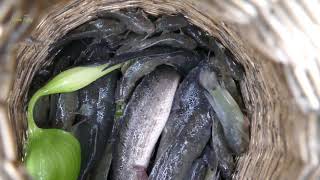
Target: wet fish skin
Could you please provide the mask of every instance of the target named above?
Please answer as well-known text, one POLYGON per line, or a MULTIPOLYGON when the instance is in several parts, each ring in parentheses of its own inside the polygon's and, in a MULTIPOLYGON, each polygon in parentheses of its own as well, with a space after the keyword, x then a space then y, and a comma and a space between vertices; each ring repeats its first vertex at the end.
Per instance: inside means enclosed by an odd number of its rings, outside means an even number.
MULTIPOLYGON (((209 168, 213 169, 217 168, 218 164, 217 158, 214 149, 213 151, 212 142, 211 144, 212 139, 211 138, 209 142, 206 146, 203 152, 202 158, 207 164, 209 168)), ((209 113, 210 113, 211 117, 213 116, 212 113, 212 108, 209 113)))
POLYGON ((112 152, 113 146, 112 142, 108 141, 108 142, 101 158, 97 164, 96 168, 94 168, 92 173, 91 174, 90 179, 93 180, 104 180, 108 178, 109 170, 111 165, 112 159, 112 152))
POLYGON ((106 62, 110 57, 113 52, 114 52, 110 46, 109 48, 109 42, 101 42, 102 40, 95 40, 90 44, 89 44, 85 50, 81 52, 81 53, 78 58, 74 61, 74 65, 79 66, 79 65, 83 65, 92 64, 92 62, 101 62, 106 63, 106 62))
POLYGON ((239 107, 237 103, 226 89, 222 88, 217 82, 216 80, 212 80, 216 76, 214 71, 207 67, 203 67, 199 76, 199 81, 202 86, 206 90, 204 93, 208 101, 209 101, 222 125, 224 134, 227 140, 227 142, 232 151, 237 155, 239 155, 246 151, 248 147, 249 143, 249 123, 248 119, 244 116, 239 107))
POLYGON ((71 61, 73 61, 70 56, 64 56, 66 57, 62 57, 55 62, 55 64, 53 72, 53 76, 54 76, 67 69, 71 66, 73 62, 71 61))
POLYGON ((79 123, 74 126, 73 131, 75 137, 79 140, 81 147, 81 160, 82 158, 80 174, 78 179, 85 180, 87 176, 91 174, 94 169, 99 161, 101 159, 107 145, 106 145, 111 138, 111 133, 113 128, 115 109, 115 94, 116 84, 119 76, 119 72, 115 71, 99 79, 93 83, 83 89, 79 90, 79 94, 81 105, 80 110, 79 123))
MULTIPOLYGON (((49 99, 47 103, 50 107, 48 114, 48 118, 46 118, 48 126, 58 128, 68 129, 74 120, 74 116, 76 112, 78 105, 75 95, 62 95, 60 99, 60 94, 56 94, 48 96, 49 99), (60 109, 58 109, 58 103, 60 103, 60 109)), ((85 49, 84 45, 80 43, 72 42, 61 49, 55 52, 50 52, 53 62, 50 66, 50 77, 54 76, 67 69, 74 63, 74 59, 78 57, 80 52, 85 49)), ((73 94, 75 93, 70 93, 73 94)))
MULTIPOLYGON (((220 178, 220 171, 218 168, 219 164, 218 159, 213 148, 213 142, 212 135, 211 137, 208 144, 207 144, 205 149, 203 153, 203 158, 206 163, 207 163, 208 167, 206 170, 205 175, 206 176, 202 179, 205 180, 219 180, 220 178)), ((212 109, 210 109, 210 113, 212 118, 214 118, 214 114, 212 109)), ((214 128, 213 126, 212 128, 214 128)))
MULTIPOLYGON (((71 127, 72 124, 75 119, 75 115, 77 111, 78 105, 77 92, 72 92, 74 93, 56 94, 50 95, 50 106, 49 119, 51 127, 57 128, 61 128, 67 130, 71 127)), ((52 75, 54 76, 67 69, 72 65, 74 60, 78 55, 79 51, 85 47, 82 45, 71 43, 62 49, 54 58, 55 59, 53 65, 52 75)))
POLYGON ((214 169, 208 168, 206 173, 205 176, 204 180, 220 180, 222 179, 220 173, 220 171, 216 168, 214 169))
POLYGON ((238 81, 240 81, 244 79, 245 75, 245 71, 243 67, 239 62, 235 61, 231 52, 227 49, 220 43, 217 41, 213 39, 210 39, 211 43, 210 43, 213 49, 211 50, 214 52, 215 56, 211 61, 217 66, 221 69, 221 74, 225 76, 230 76, 234 79, 238 81))
POLYGON ((70 130, 72 125, 75 120, 76 114, 78 110, 79 101, 78 100, 78 93, 76 92, 70 92, 72 93, 67 93, 51 95, 50 98, 50 115, 51 128, 57 128, 66 130, 70 130))
POLYGON ((151 72, 157 67, 161 65, 168 65, 173 67, 177 70, 183 74, 187 74, 191 69, 198 65, 201 60, 201 56, 193 52, 182 50, 174 51, 170 54, 166 54, 154 57, 147 57, 141 58, 135 62, 127 69, 122 78, 120 85, 120 98, 116 101, 122 102, 126 102, 131 94, 139 79, 140 79, 145 75, 151 72))
POLYGON ((183 179, 192 165, 192 163, 201 153, 204 148, 210 137, 210 121, 207 114, 202 114, 196 117, 198 122, 191 122, 187 125, 183 131, 179 136, 177 141, 176 141, 166 149, 157 161, 150 175, 149 179, 172 179, 176 180, 183 179), (207 116, 205 117, 198 117, 200 116, 207 116), (200 123, 199 121, 204 121, 200 123))
POLYGON ((204 31, 200 28, 194 25, 189 25, 185 27, 184 27, 181 29, 183 33, 187 35, 192 37, 199 45, 200 47, 211 50, 213 49, 210 38, 211 38, 208 33, 204 31))
POLYGON ((86 48, 83 45, 74 43, 70 43, 72 44, 67 45, 58 52, 53 58, 53 65, 52 76, 54 76, 65 70, 67 70, 74 62, 74 61, 79 55, 81 51, 82 50, 86 48))
POLYGON ((147 168, 147 174, 150 174, 155 163, 156 159, 157 151, 160 143, 159 138, 158 140, 153 151, 150 159, 149 164, 147 168))
POLYGON ((45 128, 49 128, 50 126, 48 122, 50 109, 50 103, 49 96, 42 96, 37 102, 34 108, 34 119, 38 127, 45 128))
POLYGON ((191 50, 195 49, 197 45, 197 43, 191 38, 182 34, 171 33, 167 33, 160 36, 142 40, 140 41, 133 41, 120 47, 116 52, 116 55, 119 55, 131 52, 141 51, 150 47, 158 45, 164 45, 177 48, 181 48, 191 50))
POLYGON ((221 79, 221 83, 220 83, 222 87, 226 89, 231 95, 237 103, 239 105, 240 109, 245 109, 245 106, 242 98, 240 89, 238 89, 237 82, 230 76, 223 76, 221 79))
POLYGON ((236 155, 240 155, 246 151, 249 145, 249 123, 248 119, 244 116, 239 107, 227 90, 221 88, 217 88, 219 89, 209 92, 211 93, 205 92, 205 94, 211 105, 214 109, 222 125, 223 129, 227 142, 229 146, 236 155))
MULTIPOLYGON (((35 92, 46 84, 46 82, 50 79, 52 75, 53 67, 54 66, 50 65, 46 67, 42 67, 45 69, 42 69, 38 70, 34 76, 31 83, 28 93, 28 99, 30 99, 35 92)), ((36 112, 36 108, 35 106, 35 110, 36 112)))
POLYGON ((189 25, 188 20, 181 14, 177 14, 179 15, 165 15, 160 18, 156 20, 155 25, 156 29, 155 32, 170 32, 178 30, 188 25, 189 25))
POLYGON ((95 157, 98 155, 96 151, 97 149, 101 149, 101 146, 98 141, 99 138, 98 137, 101 131, 99 129, 97 124, 92 124, 90 123, 91 119, 88 118, 90 117, 85 116, 81 117, 81 121, 75 125, 73 127, 72 131, 73 135, 77 138, 80 143, 81 151, 81 168, 79 174, 78 180, 86 180, 91 173, 93 169, 94 169, 98 159, 95 157))
MULTIPOLYGON (((211 144, 212 143, 208 143, 205 148, 201 156, 193 162, 191 169, 189 170, 189 174, 184 178, 187 180, 204 180, 206 177, 208 173, 209 175, 208 171, 217 171, 218 165, 217 158, 215 157, 215 153, 211 146, 208 144, 211 144)), ((210 175, 210 179, 208 176, 207 179, 210 180, 208 179, 213 180, 212 175, 210 175)), ((214 172, 210 173, 213 174, 214 174, 214 172)))
POLYGON ((192 166, 190 170, 189 171, 189 172, 185 178, 187 180, 203 180, 206 174, 207 168, 208 168, 206 162, 201 158, 197 159, 192 163, 192 166))
MULTIPOLYGON (((196 158, 200 156, 205 147, 209 140, 211 135, 211 127, 212 123, 209 111, 210 106, 202 92, 200 92, 199 102, 202 102, 198 109, 194 110, 187 120, 183 119, 188 123, 180 125, 180 128, 177 128, 179 132, 175 135, 171 136, 172 141, 168 143, 169 145, 159 156, 150 174, 149 179, 153 180, 157 179, 171 179, 178 180, 183 179, 192 165, 192 163, 196 158)), ((182 111, 181 113, 186 113, 182 111)))
POLYGON ((114 20, 108 19, 97 19, 97 20, 90 22, 87 25, 86 23, 84 28, 80 28, 79 32, 71 32, 68 36, 63 38, 59 40, 55 43, 53 45, 55 48, 64 46, 65 45, 73 41, 78 40, 89 38, 99 39, 103 39, 107 41, 108 42, 113 42, 112 38, 114 39, 117 35, 117 38, 119 34, 124 33, 127 29, 125 25, 121 23, 114 20))
POLYGON ((105 61, 110 58, 110 54, 114 52, 109 48, 107 43, 103 42, 100 43, 94 44, 93 45, 92 51, 88 55, 87 57, 88 61, 105 61))
POLYGON ((109 68, 109 67, 113 65, 122 63, 127 62, 130 64, 129 60, 130 61, 134 61, 130 63, 132 63, 137 60, 141 58, 143 58, 150 57, 150 58, 159 56, 163 56, 167 54, 171 54, 176 52, 177 51, 181 51, 181 49, 168 47, 150 47, 150 48, 137 52, 132 52, 114 56, 113 58, 110 58, 109 62, 109 66, 104 69, 105 70, 109 68))
POLYGON ((122 66, 121 69, 122 74, 126 74, 125 73, 128 69, 134 62, 130 61, 125 62, 122 66))
POLYGON ((51 77, 56 75, 63 71, 68 69, 69 68, 73 65, 75 60, 78 58, 82 51, 83 51, 88 47, 83 43, 81 43, 77 41, 75 41, 68 44, 63 47, 56 47, 49 52, 50 56, 52 59, 53 64, 52 65, 52 75, 51 77))
POLYGON ((115 148, 117 141, 116 141, 119 136, 119 131, 120 127, 124 124, 123 120, 124 119, 120 117, 120 118, 115 117, 115 121, 112 128, 112 133, 111 138, 108 139, 107 144, 102 157, 97 164, 96 168, 94 168, 89 179, 98 180, 103 180, 108 179, 108 178, 110 175, 112 170, 112 166, 111 165, 113 157, 114 157, 113 152, 115 148))
POLYGON ((161 154, 170 146, 172 139, 177 138, 181 131, 192 118, 193 114, 204 106, 207 105, 206 100, 202 101, 203 97, 203 92, 201 87, 198 83, 197 77, 198 79, 199 68, 197 67, 192 69, 179 86, 174 98, 174 102, 171 111, 170 115, 161 136, 160 144, 158 150, 156 159, 159 159, 161 154))
POLYGON ((104 19, 97 19, 93 21, 88 22, 88 24, 84 30, 82 31, 98 30, 104 33, 108 34, 112 34, 116 32, 116 34, 120 34, 126 31, 126 28, 124 24, 120 22, 111 19, 107 19, 103 18, 104 19))
POLYGON ((114 153, 115 156, 112 162, 112 179, 119 180, 138 179, 138 176, 144 179, 146 178, 146 171, 152 152, 157 141, 166 122, 169 115, 173 100, 174 94, 179 83, 180 75, 169 67, 162 67, 147 75, 137 87, 133 94, 124 111, 124 115, 120 121, 119 132, 114 153))
POLYGON ((134 33, 130 33, 127 35, 125 35, 123 40, 118 44, 123 45, 133 42, 137 42, 142 40, 145 39, 146 36, 144 35, 134 33))
POLYGON ((245 70, 243 66, 238 62, 234 60, 234 57, 231 52, 227 49, 225 50, 226 58, 226 62, 228 66, 229 70, 230 68, 231 75, 235 80, 240 81, 244 79, 245 75, 245 70))
POLYGON ((53 63, 50 66, 54 69, 54 73, 52 69, 52 76, 49 77, 51 77, 65 70, 74 64, 74 60, 78 58, 78 57, 81 53, 83 51, 87 48, 87 44, 85 43, 81 40, 76 40, 64 45, 65 46, 55 46, 55 43, 51 44, 50 47, 48 57, 48 61, 53 63))
POLYGON ((144 12, 140 9, 135 10, 133 9, 129 9, 131 10, 123 11, 116 11, 112 12, 108 11, 103 11, 98 13, 98 17, 109 18, 113 18, 118 20, 122 23, 125 24, 128 29, 138 34, 150 34, 154 32, 155 30, 154 24, 149 20, 144 12))
POLYGON ((218 163, 213 150, 209 145, 210 144, 207 144, 200 157, 194 161, 190 170, 189 169, 189 173, 185 177, 186 180, 188 179, 193 180, 202 180, 205 178, 208 168, 215 169, 213 168, 217 168, 218 163))
MULTIPOLYGON (((115 32, 120 32, 117 34, 119 34, 123 33, 126 29, 125 25, 117 20, 104 18, 98 18, 93 20, 92 20, 85 23, 84 24, 77 27, 71 31, 70 30, 69 35, 83 33, 83 32, 98 31, 102 33, 100 34, 111 34, 115 32)), ((96 35, 95 37, 97 37, 96 35)))
POLYGON ((211 110, 212 118, 212 124, 213 122, 212 129, 212 141, 211 141, 213 148, 214 152, 218 162, 218 166, 222 176, 226 179, 231 179, 232 177, 233 171, 234 173, 235 163, 232 154, 226 141, 222 127, 219 121, 214 114, 216 114, 212 111, 211 110))

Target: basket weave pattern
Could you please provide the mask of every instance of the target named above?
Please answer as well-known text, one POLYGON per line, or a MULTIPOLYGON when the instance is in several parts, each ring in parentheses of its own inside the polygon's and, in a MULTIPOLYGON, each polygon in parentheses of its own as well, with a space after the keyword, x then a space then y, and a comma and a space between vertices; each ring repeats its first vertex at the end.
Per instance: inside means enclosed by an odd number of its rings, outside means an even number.
MULTIPOLYGON (((242 25, 250 22, 252 14, 248 14, 229 20, 225 13, 230 11, 230 4, 219 4, 210 1, 182 0, 171 1, 165 0, 130 0, 126 1, 104 0, 79 0, 72 1, 65 5, 60 4, 52 7, 30 33, 32 39, 36 38, 37 42, 20 44, 16 55, 17 65, 12 90, 9 97, 9 121, 5 115, 6 104, 4 100, 0 109, 0 113, 3 117, 2 122, 7 122, 9 135, 12 146, 0 147, 0 162, 11 158, 9 162, 13 162, 22 157, 22 145, 25 139, 26 121, 26 109, 28 89, 36 70, 51 62, 47 55, 49 45, 75 27, 93 18, 98 11, 105 10, 114 10, 129 7, 141 7, 147 12, 153 14, 167 14, 182 13, 193 23, 207 31, 213 36, 217 37, 235 56, 237 61, 241 62, 246 70, 246 77, 241 87, 251 124, 251 140, 249 150, 246 154, 239 158, 235 179, 292 179, 317 176, 318 155, 313 147, 318 145, 316 140, 317 122, 315 115, 307 114, 296 102, 288 84, 288 74, 285 67, 278 63, 277 57, 271 56, 256 45, 255 41, 249 39, 251 34, 244 34, 242 25), (11 156, 3 155, 5 151, 12 152, 11 156), (9 131, 11 126, 14 131, 9 131), (217 8, 221 6, 225 8, 217 8)), ((1 139, 0 146, 4 143, 8 139, 1 139)), ((12 75, 11 71, 5 74, 12 75)), ((5 138, 2 132, 1 137, 5 138)), ((230 17, 235 16, 230 13, 230 17)), ((0 68, 0 73, 4 72, 0 68)))

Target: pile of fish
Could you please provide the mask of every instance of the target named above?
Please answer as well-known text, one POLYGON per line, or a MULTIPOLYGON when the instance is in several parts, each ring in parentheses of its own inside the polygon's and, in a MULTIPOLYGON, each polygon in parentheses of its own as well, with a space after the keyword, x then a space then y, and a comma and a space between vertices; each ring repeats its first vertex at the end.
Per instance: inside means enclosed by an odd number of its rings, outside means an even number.
POLYGON ((51 95, 40 99, 36 106, 34 115, 37 124, 43 128, 59 128, 72 132, 81 144, 81 171, 78 179, 110 179, 115 180, 154 179, 161 180, 168 179, 177 180, 188 179, 193 180, 200 179, 231 179, 235 169, 236 158, 247 150, 249 142, 249 119, 241 112, 245 110, 239 86, 245 75, 243 67, 235 61, 230 51, 223 46, 206 32, 191 23, 182 15, 164 15, 156 17, 147 14, 141 9, 131 8, 113 12, 107 11, 98 13, 95 19, 78 27, 53 44, 48 57, 53 63, 39 70, 32 83, 30 95, 45 84, 48 80, 62 71, 75 66, 87 66, 105 63, 115 64, 124 63, 121 69, 112 72, 77 92, 51 95))

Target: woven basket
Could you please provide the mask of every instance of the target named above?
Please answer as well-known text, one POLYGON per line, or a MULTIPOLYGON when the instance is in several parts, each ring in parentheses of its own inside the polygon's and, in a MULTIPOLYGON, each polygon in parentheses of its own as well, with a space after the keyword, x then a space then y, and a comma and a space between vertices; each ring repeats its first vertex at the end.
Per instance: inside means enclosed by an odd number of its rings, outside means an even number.
MULTIPOLYGON (((263 1, 259 4, 237 1, 220 2, 206 0, 178 0, 174 1, 162 0, 129 0, 125 1, 105 0, 75 0, 70 2, 53 5, 49 3, 34 8, 45 7, 51 7, 36 22, 37 12, 30 17, 35 23, 29 34, 29 41, 24 41, 17 46, 8 46, 18 40, 5 41, 1 39, 3 49, 6 54, 14 52, 12 56, 3 56, 0 60, 0 81, 1 85, 0 108, 0 179, 26 179, 26 174, 21 164, 22 150, 27 126, 26 115, 27 94, 32 78, 38 69, 50 62, 47 57, 49 45, 64 35, 70 30, 94 17, 96 13, 102 10, 114 10, 129 7, 140 7, 152 15, 182 13, 193 23, 205 30, 218 39, 231 51, 246 70, 246 78, 241 87, 251 124, 251 140, 248 152, 238 159, 234 179, 310 179, 320 177, 319 161, 318 124, 317 115, 319 100, 319 84, 317 84, 319 68, 319 57, 314 58, 305 51, 296 52, 286 37, 286 31, 277 30, 281 27, 274 21, 275 17, 283 18, 284 17, 295 17, 289 2, 271 4, 263 1), (297 58, 297 54, 306 59, 297 58), (17 51, 11 51, 15 47, 17 51), (317 66, 312 67, 314 62, 317 66)), ((291 24, 281 20, 284 29, 297 33, 305 46, 310 45, 316 50, 318 45, 310 39, 311 35, 302 28, 299 21, 291 20, 291 24)), ((310 9, 302 8, 303 12, 308 12, 313 24, 317 24, 317 14, 312 14, 310 9)), ((310 7, 303 4, 298 4, 298 7, 310 7)), ((30 8, 23 12, 31 12, 30 8)), ((2 5, 0 1, 0 15, 2 5)), ((0 26, 0 38, 2 30, 0 26)))

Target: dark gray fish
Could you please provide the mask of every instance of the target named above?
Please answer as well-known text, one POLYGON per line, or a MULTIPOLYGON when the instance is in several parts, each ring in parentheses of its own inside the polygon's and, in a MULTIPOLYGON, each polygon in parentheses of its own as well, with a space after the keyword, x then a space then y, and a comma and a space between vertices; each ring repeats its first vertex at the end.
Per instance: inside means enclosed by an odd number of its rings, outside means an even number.
POLYGON ((125 73, 128 69, 134 62, 132 61, 128 61, 126 62, 122 65, 121 70, 122 74, 126 74, 125 73))
POLYGON ((193 52, 181 50, 177 51, 173 51, 173 53, 154 57, 149 57, 141 58, 134 62, 125 72, 122 78, 120 85, 120 96, 117 100, 121 102, 126 102, 131 94, 139 79, 140 79, 145 75, 151 72, 157 67, 164 64, 168 65, 173 67, 183 74, 187 74, 191 69, 198 65, 201 60, 201 56, 193 52))
POLYGON ((232 53, 228 50, 220 43, 213 39, 209 39, 211 40, 211 43, 210 43, 213 49, 215 56, 214 58, 211 58, 211 63, 212 61, 216 67, 217 65, 219 72, 220 70, 221 75, 226 76, 230 76, 234 79, 238 81, 244 80, 243 79, 245 75, 245 71, 242 65, 236 61, 234 61, 232 57, 233 57, 232 53))
POLYGON ((109 68, 109 67, 113 65, 131 61, 134 61, 143 58, 150 57, 150 58, 159 56, 163 56, 167 54, 171 54, 177 51, 181 51, 181 49, 168 47, 151 47, 142 51, 136 52, 132 52, 119 55, 109 59, 109 66, 104 69, 105 70, 109 68))
POLYGON ((116 51, 116 55, 119 55, 127 53, 141 51, 150 47, 158 45, 163 45, 177 48, 181 48, 191 50, 195 49, 197 45, 195 41, 187 36, 181 34, 169 33, 157 37, 153 37, 149 39, 145 39, 140 41, 133 41, 122 46, 116 51))
POLYGON ((108 177, 109 172, 112 160, 112 156, 113 144, 110 142, 108 142, 102 156, 97 165, 96 168, 94 168, 89 179, 94 180, 106 180, 108 177))
POLYGON ((63 57, 62 57, 56 60, 54 65, 53 76, 54 76, 65 70, 66 70, 71 66, 73 62, 71 61, 73 61, 70 56, 65 56, 63 57))
MULTIPOLYGON (((71 93, 57 94, 50 95, 50 107, 49 120, 52 127, 57 128, 61 128, 65 130, 70 130, 71 126, 75 120, 75 116, 77 112, 78 108, 78 95, 76 91, 71 93)), ((54 76, 67 69, 73 64, 73 60, 77 57, 80 49, 75 49, 84 47, 80 45, 76 45, 72 48, 73 43, 61 50, 61 52, 55 57, 54 68, 52 74, 54 76)))
POLYGON ((112 52, 113 53, 115 52, 109 48, 107 43, 105 42, 99 42, 101 43, 92 44, 92 48, 90 52, 88 49, 88 53, 86 57, 87 59, 87 61, 105 61, 110 58, 112 52))
MULTIPOLYGON (((233 171, 234 173, 235 164, 234 160, 232 156, 232 153, 228 147, 228 145, 226 141, 222 127, 219 121, 215 116, 216 115, 212 115, 212 123, 213 121, 212 130, 212 140, 211 142, 215 153, 215 157, 216 157, 218 162, 218 166, 222 176, 226 179, 231 179, 232 177, 233 171)), ((210 113, 214 114, 214 111, 210 113)))
POLYGON ((178 73, 168 67, 162 67, 147 75, 137 87, 125 109, 119 131, 118 140, 117 139, 112 166, 112 179, 117 180, 140 179, 147 179, 146 170, 154 148, 169 115, 175 92, 179 82, 180 76, 178 73))
POLYGON ((232 151, 237 155, 239 155, 246 151, 248 147, 249 143, 249 123, 248 119, 244 116, 239 107, 237 103, 226 89, 222 88, 217 81, 216 75, 214 71, 212 71, 208 66, 201 69, 199 76, 199 82, 206 90, 204 93, 214 110, 216 114, 222 125, 224 134, 227 140, 227 142, 232 151))
POLYGON ((166 150, 160 157, 156 162, 155 166, 154 166, 149 178, 152 179, 172 179, 176 180, 183 179, 192 165, 192 162, 198 157, 199 157, 210 137, 210 118, 207 111, 207 114, 199 112, 199 114, 194 117, 193 121, 186 125, 184 129, 179 136, 166 150))
MULTIPOLYGON (((183 179, 188 172, 192 165, 192 162, 201 155, 201 154, 209 140, 211 135, 211 128, 212 122, 211 117, 209 111, 211 107, 202 92, 202 88, 196 93, 191 96, 198 96, 195 102, 190 102, 195 104, 199 103, 196 109, 191 108, 186 110, 186 112, 184 108, 180 110, 180 114, 186 115, 187 119, 181 117, 174 122, 181 124, 172 129, 176 131, 171 133, 172 135, 168 144, 169 146, 161 153, 154 166, 149 177, 150 180, 159 179, 171 179, 178 180, 183 179), (178 121, 184 121, 188 123, 176 122, 178 121)), ((198 84, 197 86, 193 86, 193 88, 200 88, 198 84)), ((167 128, 168 124, 167 122, 166 126, 167 128)), ((172 121, 171 119, 168 120, 172 121)))
POLYGON ((110 42, 110 43, 114 41, 114 38, 118 37, 119 34, 124 33, 127 29, 124 24, 121 23, 114 20, 106 19, 98 19, 96 20, 88 23, 85 28, 80 28, 80 29, 85 31, 83 31, 71 33, 66 37, 59 40, 55 43, 53 45, 55 48, 60 47, 69 43, 73 41, 78 40, 89 38, 99 39, 103 39, 108 42, 110 42))
POLYGON ((81 65, 92 64, 92 62, 103 62, 105 63, 110 57, 112 52, 113 53, 115 52, 109 47, 108 43, 104 42, 101 42, 101 40, 96 41, 95 39, 91 44, 88 45, 86 50, 82 51, 78 58, 74 61, 74 65, 81 65))
POLYGON ((179 30, 184 27, 189 25, 188 20, 181 14, 177 14, 179 15, 172 15, 174 16, 166 15, 165 15, 160 18, 156 20, 155 24, 156 28, 155 32, 170 32, 179 30))
POLYGON ((235 80, 240 81, 244 79, 245 73, 244 67, 238 62, 233 59, 232 56, 232 55, 230 51, 226 51, 226 62, 230 71, 231 75, 235 80))
MULTIPOLYGON (((208 168, 205 176, 204 180, 219 180, 223 179, 220 174, 220 171, 216 168, 214 169, 208 168)), ((227 178, 226 180, 228 180, 227 178)))
POLYGON ((51 95, 50 98, 50 116, 51 127, 54 128, 58 128, 66 130, 70 130, 71 127, 75 120, 76 114, 78 111, 79 104, 78 97, 78 93, 76 92, 70 92, 72 93, 67 93, 51 95))
POLYGON ((102 18, 100 19, 98 19, 91 21, 88 22, 83 25, 82 25, 75 29, 75 31, 80 32, 84 32, 94 30, 99 30, 99 31, 107 34, 111 34, 115 32, 120 32, 117 34, 120 34, 126 30, 126 28, 124 24, 119 22, 115 20, 102 18))
POLYGON ((142 40, 145 39, 146 35, 144 35, 133 33, 132 32, 130 33, 129 34, 124 36, 123 38, 125 38, 118 44, 122 45, 129 44, 127 43, 137 42, 142 40))
MULTIPOLYGON (((211 140, 206 146, 203 153, 202 158, 207 164, 209 168, 214 169, 218 167, 218 163, 216 155, 214 150, 213 149, 211 142, 211 140)), ((212 108, 210 112, 211 114, 212 110, 212 108)), ((213 116, 212 113, 211 116, 213 116)))
POLYGON ((66 45, 62 48, 56 52, 51 52, 52 55, 49 56, 53 57, 53 70, 52 75, 54 76, 65 70, 66 70, 71 67, 74 63, 75 59, 77 59, 81 53, 83 51, 87 48, 86 44, 82 43, 78 41, 74 41, 67 45, 66 45))
MULTIPOLYGON (((40 127, 47 127, 51 126, 58 128, 65 128, 70 127, 70 123, 72 123, 74 119, 74 115, 76 112, 78 105, 77 100, 73 99, 70 97, 65 98, 64 96, 61 100, 59 93, 58 94, 47 96, 44 104, 42 102, 41 109, 38 111, 44 115, 47 114, 45 119, 40 119, 47 121, 44 126, 41 125, 40 127), (62 104, 57 104, 59 100, 62 104), (48 106, 50 110, 45 110, 48 106), (61 123, 67 123, 64 125, 61 123), (60 107, 60 109, 56 109, 60 107)), ((48 81, 50 77, 54 76, 67 69, 73 65, 74 61, 79 55, 81 51, 85 49, 85 47, 82 43, 74 42, 67 45, 63 48, 55 52, 50 52, 50 58, 52 58, 53 63, 47 67, 44 71, 40 71, 34 80, 36 83, 40 80, 37 78, 41 78, 41 86, 36 86, 32 84, 30 92, 35 88, 40 88, 48 81)), ((35 110, 37 113, 37 106, 35 110)))
POLYGON ((187 35, 192 37, 199 45, 200 47, 205 48, 211 50, 213 50, 213 48, 211 44, 212 41, 209 39, 211 39, 210 35, 206 32, 202 30, 202 29, 194 25, 189 25, 185 27, 184 27, 181 29, 183 33, 187 35))
POLYGON ((89 179, 96 180, 105 180, 109 177, 112 170, 112 166, 111 165, 113 157, 113 152, 115 148, 116 142, 117 144, 116 140, 119 136, 119 128, 120 130, 122 124, 124 124, 123 119, 119 118, 121 117, 116 117, 117 115, 117 111, 121 109, 118 108, 122 108, 117 104, 116 105, 116 111, 114 123, 112 130, 112 133, 111 138, 108 139, 106 147, 101 158, 98 162, 96 168, 94 168, 89 179))
POLYGON ((74 126, 72 132, 76 138, 77 138, 80 143, 81 151, 81 168, 79 174, 78 180, 86 180, 91 173, 95 168, 97 163, 100 159, 102 155, 104 148, 105 143, 102 142, 102 139, 101 134, 102 130, 100 129, 98 124, 94 124, 89 121, 93 121, 87 116, 83 116, 82 118, 81 116, 81 121, 75 125, 74 126), (99 151, 99 155, 98 153, 97 151, 99 151))
MULTIPOLYGON (((29 88, 28 95, 28 99, 30 99, 34 93, 46 84, 51 77, 52 75, 53 67, 54 69, 53 65, 49 65, 46 67, 42 67, 45 69, 41 69, 37 71, 32 80, 31 84, 29 88)), ((36 107, 35 108, 36 110, 36 107)))
POLYGON ((184 127, 194 118, 194 114, 198 114, 197 112, 203 107, 207 105, 207 100, 204 98, 203 91, 197 80, 198 76, 199 68, 195 68, 187 75, 179 86, 174 98, 174 102, 167 122, 161 136, 161 139, 157 154, 157 159, 159 159, 161 154, 172 144, 172 140, 176 139, 184 127))
POLYGON ((208 167, 206 163, 202 158, 199 158, 195 160, 192 164, 192 166, 185 178, 185 180, 203 180, 205 178, 206 172, 208 167))
POLYGON ((207 145, 201 156, 193 162, 191 169, 190 168, 189 172, 185 178, 187 180, 201 180, 205 179, 206 174, 209 169, 213 170, 217 169, 218 164, 217 159, 215 156, 215 153, 213 149, 208 145, 207 145))
POLYGON ((118 20, 122 23, 125 24, 128 29, 138 34, 150 34, 154 32, 155 30, 154 24, 149 20, 144 12, 140 9, 135 10, 133 9, 129 9, 131 10, 123 11, 116 11, 112 12, 108 11, 103 11, 98 13, 98 17, 109 18, 113 18, 118 20))
POLYGON ((37 101, 35 106, 34 109, 34 118, 36 125, 42 128, 48 128, 50 127, 49 122, 50 103, 49 96, 43 96, 37 101))
POLYGON ((236 83, 231 76, 223 76, 221 80, 221 86, 225 88, 231 95, 235 100, 241 109, 245 109, 245 106, 242 97, 240 89, 238 88, 236 83))
POLYGON ((80 174, 78 179, 85 180, 90 173, 92 173, 93 169, 97 166, 97 162, 101 159, 107 143, 111 138, 111 134, 114 120, 115 108, 115 91, 118 77, 119 73, 115 71, 99 79, 93 83, 83 89, 79 90, 79 97, 81 101, 81 105, 79 119, 78 118, 79 123, 74 126, 73 131, 75 137, 79 140, 81 147, 81 167, 80 174))

